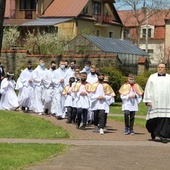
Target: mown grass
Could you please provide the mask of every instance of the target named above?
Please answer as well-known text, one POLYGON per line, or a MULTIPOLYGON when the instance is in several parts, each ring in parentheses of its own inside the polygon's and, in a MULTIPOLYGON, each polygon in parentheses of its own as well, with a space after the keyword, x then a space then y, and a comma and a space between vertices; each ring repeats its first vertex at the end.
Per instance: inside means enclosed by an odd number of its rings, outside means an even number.
MULTIPOLYGON (((122 107, 122 103, 120 102, 116 102, 111 106, 110 107, 110 114, 123 114, 122 107)), ((139 111, 135 113, 137 114, 135 115, 144 115, 144 117, 147 113, 147 107, 142 101, 140 104, 139 102, 138 108, 139 106, 139 111)))
POLYGON ((0 111, 0 137, 3 138, 21 138, 30 139, 28 138, 41 139, 65 138, 69 137, 69 133, 62 128, 57 126, 55 126, 50 122, 41 118, 39 118, 32 116, 31 115, 18 112, 6 111, 0 111))
MULTIPOLYGON (((69 136, 68 132, 63 129, 63 128, 56 126, 55 126, 50 122, 39 117, 35 117, 31 115, 18 112, 6 111, 0 111, 0 138, 14 138, 37 139, 51 139, 64 138, 68 138, 69 136)), ((0 143, 0 153, 1 157, 0 162, 0 169, 2 170, 6 170, 21 169, 26 166, 30 166, 30 165, 40 161, 42 161, 53 155, 59 154, 65 150, 68 146, 60 144, 28 144, 4 143, 0 143)))
MULTIPOLYGON (((145 127, 146 123, 146 120, 142 118, 135 118, 135 120, 134 125, 142 127, 145 127)), ((122 122, 124 122, 124 117, 116 116, 109 116, 108 119, 117 121, 122 122)))
MULTIPOLYGON (((120 102, 116 102, 111 106, 110 107, 110 116, 107 118, 109 119, 117 121, 124 122, 124 120, 122 108, 122 103, 120 102), (111 116, 115 114, 122 114, 121 118, 120 116, 111 116)), ((146 116, 147 112, 147 106, 143 103, 142 102, 138 105, 139 107, 139 111, 135 113, 137 114, 134 115, 146 116)), ((134 125, 138 126, 145 127, 146 122, 145 117, 143 118, 137 118, 136 116, 134 125)))
POLYGON ((48 158, 52 155, 57 155, 63 152, 68 146, 60 144, 20 144, 4 143, 0 143, 0 153, 1 157, 0 162, 0 169, 3 170, 11 170, 22 169, 26 167, 36 163, 36 162, 43 161, 48 158))

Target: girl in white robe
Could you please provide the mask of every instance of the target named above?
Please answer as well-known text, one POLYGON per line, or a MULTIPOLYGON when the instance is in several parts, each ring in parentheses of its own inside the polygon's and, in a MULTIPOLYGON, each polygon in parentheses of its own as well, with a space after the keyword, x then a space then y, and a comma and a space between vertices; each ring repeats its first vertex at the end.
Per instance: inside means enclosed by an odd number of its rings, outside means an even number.
POLYGON ((15 86, 15 81, 13 79, 13 75, 15 74, 7 73, 7 77, 2 80, 1 85, 0 94, 1 92, 0 108, 2 110, 14 110, 18 108, 19 106, 18 99, 16 94, 14 90, 15 86))

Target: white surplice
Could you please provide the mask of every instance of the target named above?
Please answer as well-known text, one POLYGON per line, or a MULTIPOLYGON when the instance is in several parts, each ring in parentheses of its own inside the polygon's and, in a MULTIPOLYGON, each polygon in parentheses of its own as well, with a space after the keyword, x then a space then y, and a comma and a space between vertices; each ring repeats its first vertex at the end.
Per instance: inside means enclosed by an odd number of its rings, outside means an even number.
POLYGON ((30 71, 28 68, 25 68, 21 73, 17 81, 18 87, 17 85, 16 89, 19 90, 18 97, 18 101, 20 106, 27 107, 31 110, 35 109, 34 108, 33 103, 33 89, 34 87, 33 82, 29 82, 29 80, 32 80, 32 70, 33 72, 32 68, 30 71))
POLYGON ((132 111, 136 111, 134 112, 138 111, 138 105, 141 101, 142 100, 142 96, 137 94, 134 90, 135 89, 131 88, 129 93, 126 95, 122 95, 121 93, 120 97, 122 101, 122 111, 127 110, 132 111), (130 98, 130 95, 134 95, 137 97, 133 98, 130 98))
POLYGON ((52 82, 53 72, 54 72, 50 67, 50 69, 45 71, 43 78, 43 83, 44 89, 42 98, 44 105, 44 109, 48 109, 48 113, 52 113, 51 110, 52 102, 53 98, 54 90, 52 82))
POLYGON ((14 90, 15 86, 15 81, 13 80, 9 80, 6 78, 4 78, 1 83, 1 87, 0 92, 1 93, 0 108, 2 110, 15 110, 19 105, 17 96, 14 90))
POLYGON ((64 96, 62 96, 62 92, 64 88, 68 83, 69 82, 69 78, 68 73, 66 69, 62 69, 59 67, 58 69, 53 72, 52 79, 52 83, 54 87, 54 92, 53 96, 52 105, 51 111, 57 115, 55 116, 59 116, 63 118, 65 117, 64 106, 64 96), (61 78, 62 79, 64 79, 64 82, 62 83, 60 83, 61 78))
POLYGON ((110 105, 111 104, 114 102, 114 97, 110 94, 105 94, 103 87, 103 84, 99 83, 95 91, 90 93, 91 109, 94 110, 104 110, 108 112, 109 111, 108 108, 110 105), (102 100, 99 100, 98 98, 99 96, 102 96, 106 99, 102 100))
POLYGON ((34 100, 33 98, 34 106, 35 110, 33 110, 37 113, 42 113, 44 112, 43 97, 42 99, 43 95, 43 91, 44 93, 43 89, 44 85, 43 84, 43 77, 47 69, 38 65, 32 73, 32 77, 34 85, 34 100))
POLYGON ((87 92, 84 84, 81 84, 81 85, 78 91, 73 93, 73 96, 75 100, 77 107, 77 108, 88 109, 89 109, 90 106, 89 93, 87 92), (82 95, 79 93, 84 92, 86 93, 86 95, 82 95))
POLYGON ((146 103, 150 102, 152 103, 152 107, 149 107, 148 112, 146 119, 148 120, 149 119, 160 117, 166 117, 170 118, 170 75, 166 73, 166 76, 158 76, 158 73, 153 73, 149 78, 146 85, 144 95, 143 102, 146 103))

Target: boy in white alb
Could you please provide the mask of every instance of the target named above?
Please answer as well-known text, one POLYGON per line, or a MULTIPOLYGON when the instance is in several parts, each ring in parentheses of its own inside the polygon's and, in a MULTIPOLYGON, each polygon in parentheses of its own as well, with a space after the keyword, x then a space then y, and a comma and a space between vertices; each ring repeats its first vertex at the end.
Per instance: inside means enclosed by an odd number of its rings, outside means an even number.
POLYGON ((72 88, 73 88, 75 84, 74 81, 75 83, 75 79, 74 77, 70 77, 69 82, 69 84, 65 86, 64 91, 63 89, 62 94, 65 98, 65 101, 64 106, 67 110, 67 119, 66 123, 72 123, 72 121, 75 122, 76 114, 75 116, 76 112, 74 108, 74 102, 72 94, 72 88))
POLYGON ((91 107, 94 112, 94 132, 100 132, 100 134, 104 134, 104 129, 103 131, 105 124, 105 112, 108 107, 114 100, 113 96, 115 96, 115 94, 113 90, 107 83, 103 83, 104 78, 104 74, 100 73, 99 73, 98 77, 98 81, 99 82, 92 84, 90 97, 91 103, 92 104, 91 107))
POLYGON ((133 135, 134 133, 133 129, 135 117, 135 112, 138 111, 138 104, 141 102, 142 98, 143 90, 140 86, 139 84, 135 83, 135 75, 130 73, 128 77, 128 82, 124 83, 119 90, 120 96, 122 100, 122 110, 124 113, 125 129, 124 133, 125 135, 129 134, 133 135))
POLYGON ((77 128, 80 128, 83 130, 85 130, 86 127, 87 117, 88 110, 90 106, 89 95, 91 86, 90 84, 86 82, 87 77, 87 73, 86 72, 82 72, 81 75, 81 81, 77 83, 76 84, 72 90, 72 91, 74 94, 74 98, 76 102, 77 106, 77 128), (84 124, 80 127, 81 119, 83 123, 84 124))

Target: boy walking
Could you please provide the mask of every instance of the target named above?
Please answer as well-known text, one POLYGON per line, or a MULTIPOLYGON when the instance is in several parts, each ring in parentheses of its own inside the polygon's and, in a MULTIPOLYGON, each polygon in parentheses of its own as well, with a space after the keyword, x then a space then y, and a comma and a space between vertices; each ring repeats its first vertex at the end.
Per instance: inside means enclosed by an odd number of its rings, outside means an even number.
POLYGON ((138 111, 138 104, 141 102, 142 98, 143 90, 140 86, 139 84, 135 83, 135 78, 134 74, 130 73, 128 76, 128 81, 122 85, 120 89, 119 90, 120 96, 122 100, 122 110, 124 113, 125 128, 124 133, 125 135, 129 134, 133 135, 134 133, 133 127, 134 125, 135 116, 135 112, 138 111))

